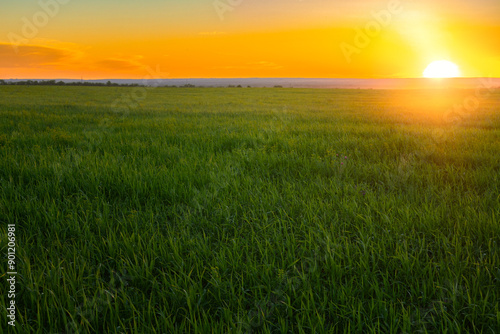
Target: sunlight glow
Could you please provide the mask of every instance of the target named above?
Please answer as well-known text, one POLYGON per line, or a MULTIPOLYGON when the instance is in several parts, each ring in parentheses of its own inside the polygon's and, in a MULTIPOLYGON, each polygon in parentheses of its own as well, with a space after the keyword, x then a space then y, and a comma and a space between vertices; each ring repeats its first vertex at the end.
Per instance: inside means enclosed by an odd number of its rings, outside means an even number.
POLYGON ((461 76, 460 71, 457 65, 449 61, 445 60, 438 60, 440 61, 435 61, 430 64, 426 68, 423 73, 423 77, 428 78, 452 78, 461 76))

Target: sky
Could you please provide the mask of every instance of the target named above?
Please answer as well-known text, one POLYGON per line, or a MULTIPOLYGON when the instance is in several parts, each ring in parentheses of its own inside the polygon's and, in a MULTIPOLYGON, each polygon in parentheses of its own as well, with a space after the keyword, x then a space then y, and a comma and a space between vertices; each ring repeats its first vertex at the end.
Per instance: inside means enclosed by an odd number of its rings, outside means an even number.
POLYGON ((458 65, 463 77, 500 77, 500 0, 245 0, 2 0, 0 6, 0 79, 81 79, 215 78, 284 77, 323 78, 398 78, 421 77, 426 66, 433 61, 446 59, 458 65))

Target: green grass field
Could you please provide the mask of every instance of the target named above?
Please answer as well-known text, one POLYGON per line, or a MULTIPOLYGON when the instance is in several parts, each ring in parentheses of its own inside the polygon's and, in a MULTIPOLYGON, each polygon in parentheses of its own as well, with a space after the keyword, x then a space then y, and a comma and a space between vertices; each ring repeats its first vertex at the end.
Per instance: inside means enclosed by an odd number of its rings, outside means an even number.
POLYGON ((0 86, 0 204, 2 275, 0 306, 2 313, 0 330, 21 333, 500 333, 500 90, 483 92, 482 98, 474 99, 475 91, 400 91, 255 88, 167 88, 49 87, 0 86), (16 224, 16 327, 7 326, 7 224, 16 224), (454 116, 448 113, 456 104, 468 106, 469 111, 454 116))

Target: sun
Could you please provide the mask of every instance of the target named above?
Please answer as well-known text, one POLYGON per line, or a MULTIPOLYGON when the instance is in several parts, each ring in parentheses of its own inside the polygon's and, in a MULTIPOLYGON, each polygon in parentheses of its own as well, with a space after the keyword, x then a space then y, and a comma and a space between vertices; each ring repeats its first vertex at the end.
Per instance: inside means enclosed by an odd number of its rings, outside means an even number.
POLYGON ((445 60, 439 60, 431 63, 427 66, 423 73, 423 77, 428 78, 452 78, 461 76, 460 71, 458 66, 452 62, 445 60))

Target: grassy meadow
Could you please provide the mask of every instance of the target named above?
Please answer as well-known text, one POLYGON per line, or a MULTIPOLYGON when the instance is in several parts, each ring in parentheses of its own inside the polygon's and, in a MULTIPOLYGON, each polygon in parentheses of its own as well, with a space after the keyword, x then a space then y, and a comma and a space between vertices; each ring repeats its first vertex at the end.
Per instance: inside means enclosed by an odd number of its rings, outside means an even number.
POLYGON ((8 286, 4 278, 0 286, 1 330, 19 333, 500 333, 500 91, 484 91, 479 99, 470 90, 402 90, 398 91, 265 88, 157 88, 0 86, 0 218, 2 269, 7 263, 7 224, 16 224, 17 312, 16 328, 8 328, 5 316, 8 286), (467 110, 450 115, 455 105, 465 105, 467 110))

